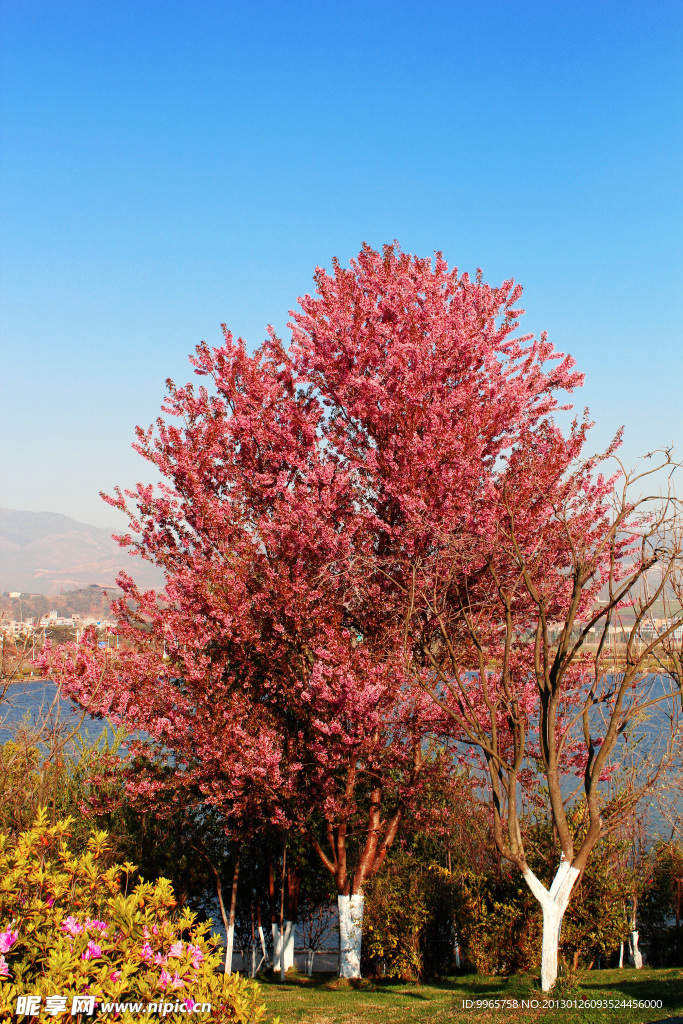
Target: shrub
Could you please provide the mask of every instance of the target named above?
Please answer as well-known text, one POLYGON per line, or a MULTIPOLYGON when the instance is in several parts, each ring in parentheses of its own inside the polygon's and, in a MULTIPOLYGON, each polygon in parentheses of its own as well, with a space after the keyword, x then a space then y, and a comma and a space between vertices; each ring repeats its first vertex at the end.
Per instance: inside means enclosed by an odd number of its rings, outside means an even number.
POLYGON ((451 967, 454 947, 453 918, 453 876, 442 867, 420 863, 415 857, 396 855, 389 864, 386 872, 373 878, 366 888, 363 946, 366 969, 377 972, 382 963, 387 976, 412 980, 427 975, 446 973, 451 967))
MULTIPOLYGON (((153 883, 141 881, 128 892, 128 881, 135 868, 130 864, 103 866, 108 849, 107 833, 93 831, 84 852, 74 854, 69 846, 71 818, 49 825, 46 812, 40 809, 32 829, 22 832, 12 844, 5 835, 0 837, 0 1012, 14 1018, 19 995, 40 995, 44 1007, 47 997, 66 997, 66 1013, 71 1008, 73 996, 95 997, 95 1017, 79 1013, 68 1019, 101 1020, 110 1017, 116 1009, 105 1004, 135 1002, 179 1005, 165 1014, 165 1021, 188 1021, 187 1010, 198 1004, 211 1004, 211 1010, 196 1017, 241 1024, 257 1024, 265 1019, 265 1007, 259 1000, 258 985, 239 976, 218 974, 221 958, 217 937, 207 937, 208 925, 198 923, 189 909, 178 913, 170 882, 162 877, 153 883)), ((126 1010, 116 1018, 124 1024, 139 1018, 126 1010)))
POLYGON ((521 877, 513 871, 497 875, 477 875, 471 872, 463 872, 458 880, 457 901, 457 918, 466 961, 478 973, 490 975, 509 974, 535 966, 539 962, 541 941, 541 919, 540 908, 521 877))
POLYGON ((649 963, 654 966, 680 966, 683 962, 683 925, 681 921, 683 881, 683 847, 672 842, 665 843, 660 841, 651 853, 648 875, 644 881, 642 894, 639 903, 638 914, 642 937, 646 946, 649 963))

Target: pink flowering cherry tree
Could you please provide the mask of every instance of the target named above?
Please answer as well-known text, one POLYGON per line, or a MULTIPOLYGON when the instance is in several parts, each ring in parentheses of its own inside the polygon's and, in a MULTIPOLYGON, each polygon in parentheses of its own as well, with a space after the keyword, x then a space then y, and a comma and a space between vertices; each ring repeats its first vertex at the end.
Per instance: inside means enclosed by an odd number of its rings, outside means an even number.
POLYGON ((146 485, 112 499, 116 507, 130 511, 133 535, 122 539, 164 568, 165 593, 140 592, 129 577, 119 580, 127 596, 118 605, 121 645, 117 655, 99 649, 93 639, 51 654, 50 671, 69 695, 95 711, 144 731, 169 770, 163 780, 148 773, 135 780, 136 792, 152 801, 175 787, 216 807, 231 830, 298 829, 307 833, 339 890, 343 975, 359 974, 363 885, 381 867, 431 762, 423 756, 430 735, 443 731, 444 716, 407 677, 394 653, 375 643, 370 621, 360 632, 347 613, 344 581, 329 599, 329 567, 348 554, 358 528, 354 490, 343 467, 327 456, 319 438, 325 407, 297 384, 277 339, 272 338, 251 358, 226 330, 225 346, 213 352, 201 345, 194 361, 197 372, 212 380, 213 389, 169 386, 169 399, 154 431, 138 431, 138 448, 165 480, 157 492, 146 485))

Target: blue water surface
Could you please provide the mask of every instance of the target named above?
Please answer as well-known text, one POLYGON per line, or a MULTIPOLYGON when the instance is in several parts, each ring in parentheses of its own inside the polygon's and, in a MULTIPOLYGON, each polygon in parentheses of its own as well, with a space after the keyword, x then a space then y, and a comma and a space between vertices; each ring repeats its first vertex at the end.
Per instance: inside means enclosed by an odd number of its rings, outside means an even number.
POLYGON ((91 746, 100 741, 111 741, 116 731, 107 719, 95 718, 85 713, 69 699, 57 698, 57 687, 51 679, 31 678, 26 680, 10 683, 0 702, 0 743, 4 743, 16 737, 17 732, 36 735, 38 728, 44 733, 56 729, 64 736, 75 732, 74 741, 77 736, 81 744, 91 746))

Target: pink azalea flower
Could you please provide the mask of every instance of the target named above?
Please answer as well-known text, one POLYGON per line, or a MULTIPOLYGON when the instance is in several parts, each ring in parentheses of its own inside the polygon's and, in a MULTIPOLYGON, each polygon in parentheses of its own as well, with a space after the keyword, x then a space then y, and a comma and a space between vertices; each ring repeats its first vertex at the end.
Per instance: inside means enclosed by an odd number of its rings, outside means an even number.
POLYGON ((47 904, 50 908, 51 907, 54 905, 55 899, 52 897, 47 900, 47 904))
POLYGON ((155 955, 154 960, 155 965, 165 965, 168 960, 168 956, 164 956, 160 952, 155 955))
POLYGON ((149 943, 145 942, 142 947, 140 953, 141 959, 146 962, 149 962, 153 957, 153 950, 149 943))
POLYGON ((148 930, 146 925, 144 926, 143 927, 143 936, 145 939, 149 938, 150 934, 149 930, 148 930))
POLYGON ((181 957, 183 953, 183 942, 179 940, 172 944, 169 950, 168 956, 171 958, 181 957))
POLYGON ((158 935, 158 928, 156 924, 154 924, 152 928, 152 932, 156 935, 158 935))
POLYGON ((121 978, 122 974, 121 970, 115 970, 110 973, 110 981, 117 982, 121 978))
POLYGON ((11 931, 11 925, 8 925, 5 931, 0 933, 0 953, 8 952, 9 950, 16 941, 18 937, 18 931, 11 931))
POLYGON ((166 988, 171 980, 171 977, 165 969, 161 973, 159 979, 159 987, 166 988))
POLYGON ((96 957, 100 957, 102 953, 101 947, 91 939, 88 944, 86 951, 82 955, 81 959, 86 960, 96 957))
POLYGON ((4 956, 0 955, 0 977, 9 977, 9 967, 6 961, 4 956))
POLYGON ((197 946, 193 946, 192 944, 188 944, 187 951, 191 958, 192 966, 196 969, 203 960, 204 956, 202 950, 197 946))
POLYGON ((185 1005, 189 1013, 190 1012, 191 1012, 195 1004, 194 1000, 192 998, 188 997, 184 1002, 185 1005))
POLYGON ((94 919, 86 918, 84 923, 84 927, 86 930, 91 929, 95 929, 100 931, 106 934, 108 927, 106 922, 94 919))
POLYGON ((177 970, 174 974, 171 984, 171 988, 174 989, 185 987, 185 983, 183 979, 180 978, 177 970))
POLYGON ((73 936, 80 934, 83 930, 83 926, 72 916, 68 916, 61 924, 61 928, 73 936))

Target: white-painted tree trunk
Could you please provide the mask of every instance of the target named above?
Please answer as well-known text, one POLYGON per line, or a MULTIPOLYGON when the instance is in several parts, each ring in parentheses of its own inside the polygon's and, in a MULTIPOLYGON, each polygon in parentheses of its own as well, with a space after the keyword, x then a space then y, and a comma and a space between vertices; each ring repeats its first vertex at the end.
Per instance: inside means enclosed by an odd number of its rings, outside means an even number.
POLYGON ((623 969, 624 948, 624 944, 623 941, 620 945, 619 963, 618 968, 623 969))
POLYGON ((281 963, 280 957, 281 957, 280 931, 278 923, 272 922, 273 964, 273 969, 276 973, 280 971, 281 963))
POLYGON ((544 992, 550 991, 557 978, 558 966, 558 949, 562 919, 568 903, 573 885, 580 871, 563 859, 560 863, 549 891, 544 886, 528 866, 523 874, 528 887, 541 905, 543 918, 542 957, 541 972, 541 987, 544 992))
POLYGON ((263 930, 262 925, 258 925, 258 931, 262 950, 263 958, 263 962, 268 962, 267 951, 266 947, 264 934, 263 930))
POLYGON ((284 963, 285 971, 292 970, 294 967, 294 922, 290 921, 285 921, 284 950, 284 963))
POLYGON ((285 921, 285 941, 281 944, 280 932, 280 925, 272 924, 272 969, 275 973, 282 970, 280 960, 282 951, 281 945, 285 946, 285 971, 291 971, 294 966, 294 922, 290 921, 285 921))
POLYGON ((340 978, 361 978, 360 966, 364 897, 361 893, 356 895, 338 895, 338 902, 340 938, 340 978))
POLYGON ((639 949, 639 933, 636 929, 631 932, 631 944, 634 966, 637 969, 642 969, 643 963, 642 955, 639 949))
POLYGON ((232 973, 233 945, 234 945, 234 923, 228 925, 226 940, 226 948, 225 973, 229 975, 232 973))
POLYGON ((281 971, 281 945, 284 946, 284 964, 285 972, 294 968, 294 923, 290 921, 286 921, 284 931, 284 942, 281 943, 280 929, 278 924, 272 923, 273 955, 273 970, 277 972, 281 971))

